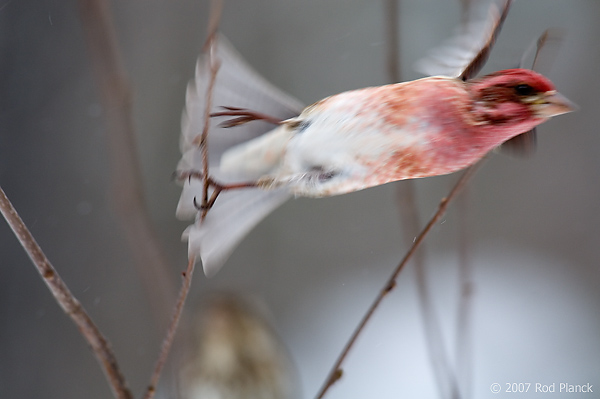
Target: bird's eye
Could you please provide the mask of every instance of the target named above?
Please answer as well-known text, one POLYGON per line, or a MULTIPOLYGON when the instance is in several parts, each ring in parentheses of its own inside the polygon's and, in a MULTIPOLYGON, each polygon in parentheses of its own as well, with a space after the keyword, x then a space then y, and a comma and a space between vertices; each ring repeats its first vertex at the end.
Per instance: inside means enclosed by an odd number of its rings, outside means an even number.
POLYGON ((520 84, 514 87, 514 88, 517 94, 521 96, 528 96, 534 93, 534 88, 531 86, 527 84, 520 84))

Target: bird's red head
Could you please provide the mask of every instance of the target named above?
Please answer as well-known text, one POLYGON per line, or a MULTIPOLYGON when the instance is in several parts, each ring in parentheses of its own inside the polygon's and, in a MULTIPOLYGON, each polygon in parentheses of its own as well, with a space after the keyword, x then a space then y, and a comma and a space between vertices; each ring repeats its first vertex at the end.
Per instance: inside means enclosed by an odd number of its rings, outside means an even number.
MULTIPOLYGON (((472 110, 475 118, 479 123, 494 126, 518 125, 523 124, 528 125, 535 120, 538 124, 552 116, 562 113, 571 111, 573 107, 568 101, 556 93, 555 87, 551 81, 539 73, 525 69, 510 69, 497 72, 468 82, 468 89, 474 105, 472 110)), ((527 130, 532 127, 523 127, 527 130)))
POLYGON ((470 82, 471 89, 473 93, 479 93, 483 96, 498 92, 502 89, 507 89, 517 96, 521 97, 553 91, 555 87, 549 79, 538 73, 531 70, 518 68, 520 69, 510 69, 499 71, 471 81, 470 82))

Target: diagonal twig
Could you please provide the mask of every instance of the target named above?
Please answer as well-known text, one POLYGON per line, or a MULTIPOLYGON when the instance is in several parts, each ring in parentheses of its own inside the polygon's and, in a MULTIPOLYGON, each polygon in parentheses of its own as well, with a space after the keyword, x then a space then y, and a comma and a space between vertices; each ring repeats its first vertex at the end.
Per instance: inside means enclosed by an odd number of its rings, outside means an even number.
POLYGON ((385 11, 385 20, 386 58, 387 72, 391 83, 397 83, 401 81, 401 71, 400 66, 401 62, 400 55, 399 25, 398 21, 399 15, 399 7, 400 0, 386 0, 385 11))
POLYGON ((461 388, 462 398, 467 399, 471 397, 471 392, 473 369, 473 359, 472 354, 473 350, 472 339, 473 295, 474 288, 473 273, 473 265, 471 261, 469 247, 470 242, 468 228, 468 207, 469 191, 465 190, 457 201, 457 211, 459 215, 458 248, 458 261, 459 265, 458 270, 459 283, 458 302, 458 310, 456 316, 455 355, 456 371, 456 379, 461 388))
POLYGON ((439 204, 436 212, 414 240, 413 244, 387 281, 382 289, 354 331, 331 370, 325 382, 315 398, 322 399, 329 389, 342 375, 342 371, 341 366, 357 339, 372 316, 386 295, 393 290, 396 284, 396 279, 405 266, 411 259, 431 229, 445 213, 449 204, 463 188, 474 173, 481 162, 467 168, 460 178, 446 197, 441 200, 439 204))
MULTIPOLYGON (((456 383, 460 390, 463 399, 471 398, 471 390, 473 370, 472 357, 473 347, 471 341, 472 336, 473 296, 473 267, 470 257, 470 243, 468 227, 468 210, 469 190, 464 190, 458 199, 457 210, 458 216, 458 271, 459 285, 458 302, 456 318, 456 330, 454 350, 455 356, 455 373, 456 383)), ((461 12, 463 26, 467 21, 474 5, 472 0, 461 0, 461 12)), ((497 36, 504 22, 498 20, 498 25, 495 30, 497 36)), ((509 8, 504 8, 503 13, 505 19, 509 8)), ((507 0, 504 7, 508 7, 512 4, 507 0)))
POLYGON ((202 157, 203 191, 201 203, 201 220, 204 220, 209 209, 209 189, 210 185, 209 178, 208 137, 210 127, 211 111, 214 88, 218 71, 220 67, 220 60, 216 58, 217 36, 217 31, 222 11, 223 2, 219 0, 212 0, 208 32, 208 37, 204 46, 204 51, 207 55, 207 61, 210 73, 208 86, 205 97, 206 98, 203 129, 200 135, 195 138, 194 142, 200 149, 202 157))
POLYGON ((183 274, 183 282, 170 324, 165 338, 162 344, 160 354, 155 366, 151 379, 144 398, 147 399, 152 399, 155 393, 158 382, 163 368, 165 364, 173 342, 186 300, 191 285, 194 268, 195 259, 193 257, 188 260, 188 265, 186 270, 183 274))
POLYGON ((79 0, 80 16, 86 37, 95 77, 101 93, 101 99, 106 118, 106 131, 110 161, 113 205, 120 221, 133 256, 138 275, 143 283, 147 298, 151 304, 159 326, 168 322, 169 309, 166 305, 175 298, 174 284, 169 273, 168 261, 149 215, 145 201, 142 174, 137 150, 135 129, 132 111, 132 92, 118 47, 115 31, 112 21, 108 0, 79 0))
MULTIPOLYGON (((210 18, 209 22, 208 37, 204 48, 207 53, 210 70, 210 79, 206 94, 205 115, 205 119, 202 134, 196 137, 196 144, 200 147, 203 158, 203 175, 204 189, 202 201, 202 205, 206 206, 208 202, 208 191, 210 180, 208 173, 208 133, 210 125, 210 113, 212 105, 212 98, 214 86, 219 66, 219 62, 216 58, 216 45, 218 22, 219 22, 222 9, 222 1, 214 0, 211 5, 210 18)), ((186 272, 183 275, 184 279, 168 330, 165 338, 162 344, 160 354, 158 359, 148 387, 144 399, 153 399, 159 379, 171 348, 188 293, 191 285, 195 261, 193 256, 189 258, 186 272)), ((202 217, 204 218, 209 207, 203 209, 202 217)))
POLYGON ((502 28, 504 22, 507 16, 513 0, 504 0, 500 15, 498 16, 492 29, 483 47, 479 51, 478 53, 464 69, 458 78, 466 81, 476 76, 486 63, 491 51, 502 28))
POLYGON ((34 264, 54 297, 64 311, 76 325, 84 338, 92 348, 93 352, 101 366, 116 397, 120 399, 129 399, 133 397, 119 368, 114 354, 107 339, 100 332, 79 301, 75 298, 39 246, 2 189, 0 187, 0 211, 34 264))
MULTIPOLYGON (((420 250, 413 256, 413 263, 415 267, 415 277, 418 295, 418 301, 420 308, 429 357, 438 389, 442 398, 452 396, 456 397, 458 390, 455 376, 451 369, 443 339, 439 320, 432 303, 427 278, 424 251, 420 250)), ((404 243, 411 243, 421 224, 419 218, 416 196, 416 183, 412 179, 396 183, 397 202, 403 233, 404 243)), ((400 0, 386 0, 386 14, 387 62, 389 79, 393 83, 400 82, 401 78, 399 42, 399 26, 398 21, 400 0)))

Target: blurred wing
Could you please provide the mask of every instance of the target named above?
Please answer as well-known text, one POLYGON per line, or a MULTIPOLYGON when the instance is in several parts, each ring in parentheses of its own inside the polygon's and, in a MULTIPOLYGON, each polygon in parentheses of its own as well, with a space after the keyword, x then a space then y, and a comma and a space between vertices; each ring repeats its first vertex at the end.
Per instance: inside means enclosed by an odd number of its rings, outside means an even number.
MULTIPOLYGON (((535 48, 531 69, 539 70, 541 66, 549 69, 564 36, 564 31, 555 28, 544 31, 540 36, 529 48, 524 54, 518 68, 523 68, 525 63, 535 48), (542 48, 544 51, 542 55, 542 48)), ((502 144, 500 148, 501 152, 515 156, 530 156, 535 152, 537 144, 537 129, 535 128, 529 131, 514 137, 502 144)))
POLYGON ((442 46, 431 51, 430 55, 416 64, 417 70, 431 76, 439 75, 459 78, 465 80, 472 78, 481 70, 487 60, 513 0, 505 0, 500 14, 496 5, 491 6, 487 20, 469 22, 459 27, 457 35, 450 39, 442 46))
POLYGON ((535 152, 537 143, 537 129, 533 128, 532 130, 526 132, 512 138, 503 143, 500 147, 501 152, 510 155, 521 157, 530 156, 535 152))
MULTIPOLYGON (((252 110, 284 120, 299 115, 304 107, 300 102, 279 90, 252 69, 223 36, 218 38, 216 57, 221 63, 215 83, 211 112, 221 111, 223 106, 242 108, 252 110)), ((178 170, 201 170, 201 155, 193 143, 194 139, 203 131, 205 110, 205 98, 210 75, 210 71, 202 57, 197 63, 195 80, 189 83, 186 95, 186 106, 182 118, 182 133, 180 145, 183 156, 178 166, 178 170)), ((230 147, 261 135, 272 129, 274 125, 261 121, 257 121, 226 129, 216 127, 222 119, 211 118, 209 138, 209 158, 211 166, 219 164, 221 154, 230 147)))
MULTIPOLYGON (((182 193, 177 207, 176 216, 181 219, 197 219, 183 234, 183 239, 188 240, 189 257, 201 258, 205 273, 210 276, 216 273, 246 234, 267 215, 289 198, 290 194, 285 190, 240 189, 223 192, 208 213, 204 222, 198 220, 199 213, 194 204, 194 198, 202 198, 203 184, 198 178, 184 181, 182 193)), ((303 107, 301 103, 274 87, 251 68, 222 36, 218 38, 216 57, 220 64, 213 91, 211 112, 220 111, 222 106, 248 109, 283 120, 299 115, 303 107)), ((202 57, 197 64, 195 80, 188 85, 185 108, 182 119, 182 134, 180 144, 183 155, 178 165, 179 171, 202 171, 202 154, 194 143, 195 138, 201 134, 204 124, 207 90, 210 78, 210 69, 202 57)), ((225 183, 231 182, 236 176, 223 176, 218 167, 222 154, 231 147, 260 136, 273 129, 274 125, 263 121, 256 121, 225 129, 217 126, 223 119, 211 118, 208 145, 211 176, 225 183)))
MULTIPOLYGON (((300 102, 284 93, 272 85, 250 67, 223 36, 218 38, 216 57, 220 62, 220 66, 213 91, 213 112, 222 110, 222 106, 245 108, 281 119, 288 119, 298 115, 304 107, 300 102)), ((202 170, 202 154, 194 143, 194 139, 201 134, 204 124, 206 93, 210 75, 210 71, 204 59, 200 58, 197 63, 195 80, 189 83, 186 95, 186 106, 182 118, 182 133, 180 143, 182 157, 177 167, 179 171, 202 170)), ((209 159, 212 176, 223 179, 218 169, 221 155, 231 147, 259 136, 273 129, 274 125, 260 120, 225 129, 217 126, 223 119, 211 118, 209 136, 209 159)), ((177 211, 177 217, 184 219, 191 219, 198 213, 190 199, 202 197, 202 184, 198 179, 184 185, 177 211)))
MULTIPOLYGON (((285 189, 265 190, 251 188, 223 192, 208 213, 204 221, 198 221, 186 229, 182 238, 188 241, 188 257, 200 257, 205 274, 210 277, 214 275, 223 265, 237 246, 244 238, 261 220, 291 197, 290 193, 285 189)), ((201 190, 201 182, 192 180, 191 184, 196 185, 189 190, 184 190, 190 183, 186 181, 179 210, 180 213, 182 204, 193 204, 193 192, 201 190)), ((197 210, 192 206, 188 211, 197 214, 197 210)))
POLYGON ((565 33, 561 28, 549 28, 543 32, 537 40, 533 42, 523 55, 518 68, 527 68, 526 63, 535 49, 530 69, 534 70, 545 75, 547 75, 556 57, 558 51, 564 39, 565 33))

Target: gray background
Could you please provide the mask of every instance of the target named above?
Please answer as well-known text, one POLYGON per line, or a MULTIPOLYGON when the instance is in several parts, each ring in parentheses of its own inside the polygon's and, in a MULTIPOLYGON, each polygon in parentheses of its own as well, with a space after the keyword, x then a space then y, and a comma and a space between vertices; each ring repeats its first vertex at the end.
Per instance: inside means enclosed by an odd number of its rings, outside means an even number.
MULTIPOLYGON (((598 289, 600 254, 600 138, 598 134, 600 2, 593 0, 528 0, 515 3, 485 72, 514 66, 530 42, 548 27, 562 27, 567 34, 549 75, 562 93, 580 106, 580 111, 554 119, 539 128, 539 146, 534 157, 523 159, 493 154, 469 186, 467 218, 475 280, 472 383, 473 397, 490 397, 489 384, 511 382, 592 384, 600 391, 600 293, 598 289)), ((148 381, 163 330, 156 327, 119 225, 107 199, 108 169, 102 114, 75 2, 48 0, 6 0, 0 6, 0 183, 57 269, 109 339, 137 397, 148 381)), ((217 276, 207 281, 198 268, 191 295, 190 310, 210 293, 224 289, 256 295, 271 309, 273 323, 296 362, 305 397, 313 397, 349 334, 407 248, 402 241, 394 184, 323 200, 297 199, 282 206, 248 237, 217 276)), ((281 88, 307 103, 344 90, 386 83, 383 6, 377 1, 240 0, 227 2, 221 29, 256 69, 281 88)), ((169 179, 178 161, 179 124, 186 83, 193 75, 194 63, 204 38, 207 5, 199 1, 132 0, 112 3, 121 50, 134 90, 134 109, 147 201, 171 263, 174 282, 186 262, 186 246, 178 239, 186 224, 173 218, 180 188, 169 179)), ((104 377, 77 330, 57 306, 8 227, 2 221, 0 229, 0 398, 105 398, 111 396, 104 377)), ((429 365, 416 298, 413 269, 407 269, 347 361, 345 378, 330 391, 330 398, 438 397, 429 365)), ((458 1, 408 0, 401 5, 401 54, 404 80, 420 77, 410 66, 451 33, 460 18, 458 1)), ((459 216, 454 207, 427 239, 428 270, 447 345, 453 349, 457 288, 457 237, 459 216)), ((419 180, 416 185, 421 217, 428 217, 457 176, 419 180)), ((172 381, 177 368, 169 367, 162 381, 172 381)))

